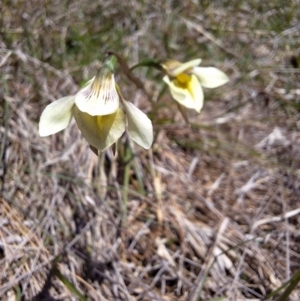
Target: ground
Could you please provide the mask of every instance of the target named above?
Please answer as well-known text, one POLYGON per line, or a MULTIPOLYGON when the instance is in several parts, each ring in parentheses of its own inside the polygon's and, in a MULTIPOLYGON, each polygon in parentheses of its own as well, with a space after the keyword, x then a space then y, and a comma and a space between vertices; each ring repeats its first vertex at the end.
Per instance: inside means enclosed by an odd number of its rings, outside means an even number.
MULTIPOLYGON (((0 83, 0 300, 183 300, 277 300, 279 295, 269 295, 299 273, 300 241, 300 135, 299 131, 300 87, 300 20, 299 1, 182 1, 75 1, 14 0, 1 2, 0 83), (134 103, 152 119, 155 141, 150 151, 140 148, 124 135, 115 148, 106 150, 98 157, 92 152, 73 121, 66 130, 45 138, 38 137, 38 123, 41 112, 51 101, 76 92, 83 83, 94 76, 109 49, 116 52, 131 66, 146 58, 162 60, 172 57, 183 62, 202 57, 202 66, 216 66, 229 76, 230 82, 216 90, 205 89, 205 104, 201 114, 188 110, 188 124, 162 82, 162 74, 156 70, 143 67, 133 70, 146 89, 139 89, 118 67, 116 79, 126 98, 134 103)), ((296 286, 288 298, 279 300, 299 301, 300 291, 296 286)))

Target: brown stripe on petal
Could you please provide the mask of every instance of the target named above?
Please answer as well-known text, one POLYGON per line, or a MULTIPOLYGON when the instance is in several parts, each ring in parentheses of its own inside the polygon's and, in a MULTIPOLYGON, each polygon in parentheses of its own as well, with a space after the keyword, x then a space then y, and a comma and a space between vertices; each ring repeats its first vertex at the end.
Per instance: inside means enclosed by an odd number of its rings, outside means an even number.
POLYGON ((84 97, 85 98, 88 100, 91 96, 92 90, 91 88, 93 87, 91 86, 90 85, 89 89, 88 89, 81 91, 81 93, 84 97))
POLYGON ((97 100, 99 105, 103 104, 107 106, 109 102, 110 103, 118 102, 118 94, 116 90, 115 84, 114 75, 109 73, 103 74, 103 73, 98 75, 87 89, 82 91, 82 95, 84 98, 86 102, 88 102, 92 99, 93 99, 97 100))

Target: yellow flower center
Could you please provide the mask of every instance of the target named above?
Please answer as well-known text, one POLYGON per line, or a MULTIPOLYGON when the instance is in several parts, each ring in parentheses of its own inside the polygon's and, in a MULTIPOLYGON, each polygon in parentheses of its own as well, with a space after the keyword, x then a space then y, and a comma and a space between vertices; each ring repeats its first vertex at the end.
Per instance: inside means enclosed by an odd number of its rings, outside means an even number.
POLYGON ((185 73, 180 73, 182 74, 177 75, 174 81, 175 85, 183 89, 188 89, 189 87, 189 85, 191 81, 191 76, 185 73))
POLYGON ((196 89, 197 91, 197 87, 195 87, 195 84, 197 84, 197 79, 195 82, 195 77, 194 75, 190 75, 186 73, 180 73, 180 74, 176 76, 176 77, 173 81, 174 84, 179 88, 187 91, 194 100, 196 99, 195 90, 196 89))

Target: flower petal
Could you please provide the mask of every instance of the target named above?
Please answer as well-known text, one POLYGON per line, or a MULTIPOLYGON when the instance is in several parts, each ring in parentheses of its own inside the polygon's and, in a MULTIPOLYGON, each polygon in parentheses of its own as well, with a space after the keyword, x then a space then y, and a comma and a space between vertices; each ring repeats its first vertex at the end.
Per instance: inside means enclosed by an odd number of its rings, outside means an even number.
POLYGON ((229 79, 225 73, 218 69, 213 67, 194 67, 193 72, 198 78, 202 86, 208 88, 213 88, 218 87, 228 82, 230 80, 229 79))
POLYGON ((178 85, 176 85, 176 80, 172 81, 171 82, 169 78, 170 77, 166 76, 162 79, 169 85, 172 97, 182 105, 186 107, 191 109, 195 109, 198 112, 200 112, 203 106, 203 102, 204 98, 203 91, 199 82, 195 75, 191 75, 189 81, 184 88, 178 85))
POLYGON ((91 80, 87 86, 86 86, 77 93, 75 98, 75 102, 80 111, 85 112, 92 116, 99 116, 108 115, 116 112, 119 107, 119 97, 115 87, 115 83, 114 76, 111 72, 106 69, 105 68, 102 72, 91 80))
POLYGON ((147 115, 140 110, 130 102, 123 100, 123 102, 128 121, 128 131, 131 137, 135 142, 141 146, 146 149, 148 149, 151 147, 153 140, 153 129, 151 120, 147 117, 147 115))
POLYGON ((194 106, 195 110, 199 113, 201 110, 203 106, 204 100, 204 96, 202 88, 196 76, 192 75, 191 76, 191 80, 188 85, 188 89, 194 100, 194 106))
POLYGON ((175 77, 181 73, 182 73, 188 70, 189 69, 196 67, 200 64, 202 60, 200 59, 196 59, 183 63, 175 69, 173 70, 172 75, 173 76, 175 77))
POLYGON ((170 76, 175 77, 181 73, 198 66, 201 62, 203 60, 199 59, 195 59, 185 63, 181 63, 178 61, 174 60, 170 60, 162 64, 162 66, 166 71, 166 73, 170 76))
POLYGON ((74 107, 74 116, 78 126, 84 137, 88 142, 90 144, 100 150, 103 151, 117 141, 124 132, 125 130, 125 118, 124 114, 120 108, 112 114, 103 116, 92 116, 79 110, 76 105, 74 107))
POLYGON ((69 96, 62 98, 53 102, 46 107, 42 113, 39 123, 39 136, 44 137, 56 133, 66 128, 69 124, 72 118, 73 114, 73 109, 75 98, 74 96, 69 96))

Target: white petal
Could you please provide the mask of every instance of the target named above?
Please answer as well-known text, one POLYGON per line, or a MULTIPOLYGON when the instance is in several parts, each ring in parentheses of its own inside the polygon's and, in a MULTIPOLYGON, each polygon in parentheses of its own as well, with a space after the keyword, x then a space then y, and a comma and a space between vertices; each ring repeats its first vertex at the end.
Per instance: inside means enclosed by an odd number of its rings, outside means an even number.
POLYGON ((204 98, 203 91, 196 76, 191 75, 191 80, 187 87, 185 88, 176 85, 174 81, 170 81, 169 77, 165 76, 163 79, 169 86, 172 97, 182 105, 186 107, 191 109, 195 109, 198 112, 200 112, 203 106, 203 102, 204 98))
POLYGON ((75 105, 74 107, 74 116, 78 126, 84 137, 88 142, 91 145, 102 151, 109 147, 118 140, 125 130, 125 118, 124 114, 120 108, 112 114, 103 116, 92 116, 79 110, 75 105))
POLYGON ((73 114, 73 109, 75 98, 74 96, 69 96, 62 98, 53 102, 46 107, 42 113, 39 124, 39 136, 44 137, 56 133, 66 128, 69 124, 72 118, 73 114))
POLYGON ((202 88, 196 76, 192 75, 191 76, 191 80, 188 86, 188 90, 189 90, 194 100, 195 104, 195 110, 199 113, 201 110, 203 106, 204 100, 204 96, 202 88))
POLYGON ((75 98, 75 102, 80 111, 85 112, 92 116, 99 116, 108 115, 116 112, 119 107, 119 97, 115 85, 114 75, 110 73, 106 74, 101 74, 93 78, 93 80, 89 81, 89 84, 82 89, 77 93, 75 98))
POLYGON ((194 67, 193 72, 198 78, 202 86, 208 88, 213 88, 218 87, 228 82, 230 80, 229 79, 225 73, 218 69, 213 67, 194 67))
POLYGON ((140 110, 130 102, 124 100, 123 102, 128 121, 128 131, 132 139, 138 144, 144 148, 148 150, 151 146, 153 141, 153 129, 151 120, 147 117, 147 115, 140 110))
POLYGON ((181 65, 174 69, 170 75, 174 77, 175 77, 181 73, 182 73, 189 69, 199 66, 202 60, 200 59, 195 59, 188 62, 180 64, 181 65))

